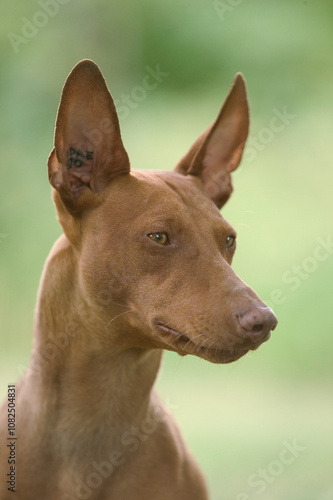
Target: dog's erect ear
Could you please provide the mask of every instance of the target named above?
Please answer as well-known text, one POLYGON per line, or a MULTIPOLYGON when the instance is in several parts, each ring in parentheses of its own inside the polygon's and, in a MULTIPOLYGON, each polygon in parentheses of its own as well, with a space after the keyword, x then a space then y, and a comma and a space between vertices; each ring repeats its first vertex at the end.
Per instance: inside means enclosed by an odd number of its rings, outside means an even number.
POLYGON ((230 173, 236 169, 241 160, 249 128, 249 111, 246 93, 245 82, 241 74, 237 74, 230 91, 216 120, 197 140, 188 152, 175 167, 175 171, 183 174, 196 176, 201 178, 205 191, 220 209, 231 195, 232 187, 230 173))
POLYGON ((73 214, 78 214, 104 189, 115 176, 128 173, 130 169, 129 159, 122 142, 117 114, 114 103, 102 74, 94 62, 84 59, 75 66, 65 82, 57 115, 54 144, 56 144, 49 158, 48 165, 50 183, 58 192, 63 203, 68 211, 73 214))

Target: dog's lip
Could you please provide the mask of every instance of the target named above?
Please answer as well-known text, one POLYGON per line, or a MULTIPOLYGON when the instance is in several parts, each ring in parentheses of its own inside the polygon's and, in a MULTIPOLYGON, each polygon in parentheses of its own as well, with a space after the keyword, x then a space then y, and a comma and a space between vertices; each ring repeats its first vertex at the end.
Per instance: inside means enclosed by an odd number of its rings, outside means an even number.
POLYGON ((253 350, 253 351, 258 349, 261 345, 269 340, 271 336, 271 331, 269 331, 265 336, 259 339, 255 342, 254 341, 250 347, 249 345, 249 350, 253 350))
POLYGON ((174 329, 170 327, 164 323, 159 321, 156 321, 156 326, 165 332, 174 336, 174 338, 178 341, 176 342, 183 340, 189 343, 191 343, 197 345, 189 338, 185 335, 174 329))
POLYGON ((245 348, 239 347, 236 351, 225 350, 221 348, 201 345, 196 343, 184 334, 172 328, 165 323, 157 320, 155 324, 159 331, 163 333, 162 341, 166 344, 168 350, 172 350, 177 352, 182 355, 189 354, 193 354, 212 362, 219 363, 229 363, 235 361, 248 352, 249 348, 245 348))

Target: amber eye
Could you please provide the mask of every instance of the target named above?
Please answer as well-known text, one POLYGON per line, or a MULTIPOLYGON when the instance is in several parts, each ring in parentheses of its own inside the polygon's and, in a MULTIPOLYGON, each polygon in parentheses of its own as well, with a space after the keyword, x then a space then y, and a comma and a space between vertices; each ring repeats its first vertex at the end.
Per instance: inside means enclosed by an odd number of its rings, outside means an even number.
POLYGON ((231 248, 234 244, 236 239, 235 236, 231 235, 229 235, 226 239, 225 244, 227 248, 231 248))
POLYGON ((159 233, 154 233, 148 234, 149 238, 150 238, 156 243, 160 245, 167 245, 169 241, 168 236, 166 233, 161 233, 157 232, 159 233))

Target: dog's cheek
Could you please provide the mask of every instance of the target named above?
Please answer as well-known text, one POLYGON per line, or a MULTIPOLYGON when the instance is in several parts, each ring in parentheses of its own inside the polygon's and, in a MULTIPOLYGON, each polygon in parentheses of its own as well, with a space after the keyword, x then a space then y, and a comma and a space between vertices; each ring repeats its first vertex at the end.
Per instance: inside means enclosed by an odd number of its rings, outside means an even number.
POLYGON ((129 286, 128 279, 128 275, 119 267, 115 266, 105 253, 93 252, 83 252, 80 257, 78 274, 79 273, 80 288, 84 294, 87 302, 98 306, 106 311, 113 309, 115 304, 125 304, 127 300, 127 291, 129 286))

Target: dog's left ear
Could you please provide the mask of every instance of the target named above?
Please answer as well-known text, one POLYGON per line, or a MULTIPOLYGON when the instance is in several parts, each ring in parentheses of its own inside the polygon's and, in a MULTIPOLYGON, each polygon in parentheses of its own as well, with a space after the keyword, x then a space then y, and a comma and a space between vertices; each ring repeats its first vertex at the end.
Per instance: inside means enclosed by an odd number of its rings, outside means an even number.
POLYGON ((175 171, 185 175, 192 175, 201 178, 206 193, 220 209, 232 194, 231 178, 230 173, 237 168, 241 160, 249 128, 249 109, 247 100, 245 82, 241 74, 237 74, 229 93, 216 120, 197 140, 188 152, 175 167, 175 171))
POLYGON ((122 142, 117 114, 114 103, 103 76, 97 65, 93 61, 83 60, 75 66, 65 82, 57 115, 54 143, 55 147, 51 153, 48 163, 49 179, 51 184, 58 193, 63 204, 67 211, 73 215, 77 215, 90 206, 98 202, 99 194, 110 182, 116 176, 128 173, 130 169, 129 159, 122 142))

